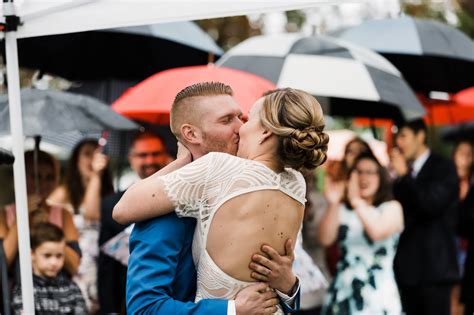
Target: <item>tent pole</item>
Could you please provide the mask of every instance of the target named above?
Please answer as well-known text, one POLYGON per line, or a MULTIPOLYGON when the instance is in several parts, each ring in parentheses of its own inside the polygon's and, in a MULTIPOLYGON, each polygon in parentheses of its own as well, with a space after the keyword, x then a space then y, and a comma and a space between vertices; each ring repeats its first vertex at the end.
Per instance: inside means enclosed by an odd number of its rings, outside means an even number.
MULTIPOLYGON (((30 315, 35 313, 34 302, 31 257, 30 253, 29 224, 26 185, 26 177, 24 155, 24 147, 21 104, 19 70, 16 29, 16 25, 7 25, 7 30, 5 33, 5 43, 7 74, 9 106, 11 133, 13 141, 12 151, 15 157, 15 161, 13 166, 14 172, 14 178, 15 198, 18 235, 18 248, 20 263, 21 281, 23 308, 23 313, 30 315)), ((16 21, 13 2, 4 2, 3 4, 6 21, 12 20, 16 21)))

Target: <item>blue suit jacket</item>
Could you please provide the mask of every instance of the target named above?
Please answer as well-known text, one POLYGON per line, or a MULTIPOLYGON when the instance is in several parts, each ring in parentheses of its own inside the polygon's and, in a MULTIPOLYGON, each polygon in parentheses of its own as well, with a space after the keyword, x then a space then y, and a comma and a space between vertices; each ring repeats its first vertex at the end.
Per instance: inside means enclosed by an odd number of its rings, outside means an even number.
POLYGON ((179 315, 206 314, 227 315, 228 300, 202 300, 197 303, 193 302, 196 290, 196 273, 192 258, 191 250, 195 220, 190 218, 178 218, 174 212, 165 216, 135 224, 130 239, 130 257, 128 265, 126 297, 128 314, 174 314, 179 315))
MULTIPOLYGON (((156 314, 197 315, 202 314, 227 315, 228 300, 202 300, 198 303, 194 303, 196 288, 196 272, 192 258, 192 243, 196 219, 188 218, 178 218, 174 212, 167 215, 135 224, 130 239, 130 251, 131 255, 128 264, 126 295, 128 314, 156 314)), ((281 302, 282 307, 285 313, 296 312, 299 308, 300 291, 298 292, 294 304, 294 309, 281 302)))

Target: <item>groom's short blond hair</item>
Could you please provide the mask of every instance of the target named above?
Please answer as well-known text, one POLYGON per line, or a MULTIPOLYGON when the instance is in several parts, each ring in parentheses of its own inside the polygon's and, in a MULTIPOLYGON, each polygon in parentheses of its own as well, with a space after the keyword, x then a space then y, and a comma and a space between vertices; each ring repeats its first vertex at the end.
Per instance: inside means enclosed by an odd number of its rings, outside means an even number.
POLYGON ((199 123, 201 116, 201 109, 199 105, 199 99, 206 96, 233 95, 233 91, 231 87, 221 82, 202 82, 186 87, 177 94, 172 105, 170 116, 170 126, 173 133, 179 140, 180 136, 180 128, 184 123, 195 125, 199 123))

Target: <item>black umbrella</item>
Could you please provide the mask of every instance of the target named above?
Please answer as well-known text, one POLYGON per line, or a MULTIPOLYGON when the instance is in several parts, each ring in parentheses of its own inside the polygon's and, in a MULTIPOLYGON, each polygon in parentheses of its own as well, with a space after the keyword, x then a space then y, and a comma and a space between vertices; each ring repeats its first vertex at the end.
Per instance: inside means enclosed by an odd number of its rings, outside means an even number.
POLYGON ((189 22, 172 23, 84 32, 71 34, 46 36, 21 39, 18 42, 19 60, 20 66, 30 68, 38 69, 72 80, 91 80, 116 79, 132 81, 140 81, 157 72, 167 69, 182 66, 204 64, 208 62, 210 54, 220 54, 221 50, 206 33, 193 23, 189 22))
MULTIPOLYGON (((105 130, 134 130, 140 128, 137 124, 115 112, 108 106, 98 100, 88 96, 59 91, 45 90, 40 90, 28 88, 21 91, 24 135, 29 136, 40 136, 52 134, 61 134, 74 131, 95 132, 99 132, 105 130)), ((0 134, 10 134, 10 125, 8 99, 7 94, 0 96, 0 134)))
POLYGON ((464 140, 466 140, 474 142, 474 122, 467 122, 469 123, 464 123, 447 127, 444 128, 441 132, 441 136, 444 140, 449 141, 456 142, 464 140))
POLYGON ((274 82, 279 87, 290 87, 302 89, 316 96, 321 103, 325 112, 330 115, 354 117, 381 117, 392 118, 396 120, 411 119, 423 116, 425 112, 414 93, 394 66, 382 56, 363 47, 332 38, 320 36, 313 36, 307 37, 300 34, 280 34, 276 35, 258 36, 250 38, 231 49, 219 60, 218 65, 229 67, 253 73, 274 82))
MULTIPOLYGON (((21 91, 22 105, 22 115, 24 134, 35 138, 35 176, 37 168, 37 154, 41 137, 46 135, 63 134, 80 131, 89 133, 92 132, 99 132, 105 130, 136 130, 140 126, 115 112, 107 105, 92 97, 59 91, 45 90, 40 90, 28 88, 21 91)), ((0 134, 10 134, 10 122, 8 100, 8 95, 2 95, 0 98, 0 134)), ((36 187, 38 188, 37 176, 35 178, 36 187)))
POLYGON ((424 92, 434 91, 457 92, 463 89, 474 85, 474 42, 466 35, 453 27, 436 21, 403 16, 398 18, 367 21, 357 26, 333 33, 332 35, 371 49, 383 55, 395 65, 414 89, 424 92))
POLYGON ((0 165, 12 165, 14 162, 14 157, 12 153, 11 152, 4 149, 0 148, 0 165))
MULTIPOLYGON (((75 81, 71 92, 90 95, 108 104, 112 103, 127 89, 153 74, 162 70, 178 67, 204 64, 208 63, 210 55, 220 55, 222 51, 207 33, 200 29, 194 22, 185 22, 165 23, 150 25, 111 29, 60 35, 56 35, 28 38, 18 40, 20 66, 35 69, 54 74, 75 81)), ((117 155, 126 150, 121 143, 122 133, 111 131, 108 144, 112 144, 112 154, 117 155)), ((65 141, 69 144, 73 143, 83 135, 77 133, 71 134, 63 134, 59 142, 65 141)), ((57 135, 45 135, 44 139, 49 142, 59 143, 57 135)), ((87 136, 95 136, 88 132, 87 136)))

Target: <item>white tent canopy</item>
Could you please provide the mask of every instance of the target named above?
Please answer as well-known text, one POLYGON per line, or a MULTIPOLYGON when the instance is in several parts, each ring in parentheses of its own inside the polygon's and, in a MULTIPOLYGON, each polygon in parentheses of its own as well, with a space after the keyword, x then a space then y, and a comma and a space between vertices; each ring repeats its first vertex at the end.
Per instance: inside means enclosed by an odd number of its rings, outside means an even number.
MULTIPOLYGON (((17 38, 21 38, 57 34, 77 32, 118 27, 152 24, 156 23, 204 19, 229 16, 235 16, 256 13, 292 10, 313 6, 318 3, 328 3, 333 1, 327 0, 312 0, 262 1, 242 0, 238 1, 232 0, 195 1, 119 0, 19 0, 14 2, 14 8, 16 15, 20 17, 22 23, 17 32, 17 38)), ((2 11, 2 16, 10 14, 2 11)))
POLYGON ((156 23, 203 19, 299 9, 315 6, 324 3, 344 2, 335 0, 288 0, 266 1, 242 0, 238 1, 224 0, 203 1, 161 0, 49 0, 6 0, 0 8, 0 23, 6 23, 5 46, 7 70, 10 117, 11 132, 13 140, 13 153, 15 157, 14 170, 15 200, 17 207, 17 216, 23 309, 24 314, 34 314, 34 306, 30 251, 28 217, 25 174, 22 119, 17 44, 17 38, 21 38, 77 32, 119 27, 143 25, 156 23), (16 22, 18 16, 20 23, 17 28, 16 22))

